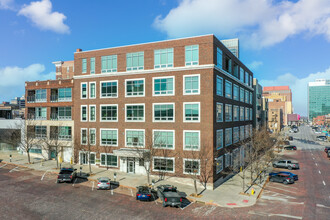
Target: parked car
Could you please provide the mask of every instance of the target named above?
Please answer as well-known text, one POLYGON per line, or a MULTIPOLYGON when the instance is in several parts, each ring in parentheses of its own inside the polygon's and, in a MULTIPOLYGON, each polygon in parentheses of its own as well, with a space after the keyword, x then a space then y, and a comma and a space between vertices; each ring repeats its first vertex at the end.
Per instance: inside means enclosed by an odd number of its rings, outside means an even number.
POLYGON ((61 169, 58 175, 57 179, 57 183, 64 182, 71 182, 71 183, 77 178, 77 174, 76 170, 78 170, 71 167, 68 168, 61 168, 61 169))
POLYGON ((288 175, 293 178, 294 181, 298 181, 298 175, 296 174, 292 174, 294 173, 283 171, 279 171, 281 172, 275 172, 269 173, 269 176, 272 176, 278 174, 283 174, 288 175))
POLYGON ((288 145, 290 146, 285 146, 284 149, 287 150, 297 150, 297 147, 293 145, 288 145))
POLYGON ((293 137, 291 136, 288 137, 289 141, 293 141, 293 137))
POLYGON ((98 177, 98 182, 97 187, 98 191, 100 189, 104 189, 109 190, 111 188, 110 179, 107 177, 100 177, 99 179, 98 177))
POLYGON ((325 147, 324 152, 328 153, 328 152, 330 149, 330 147, 325 147))
POLYGON ((137 189, 136 196, 136 200, 145 201, 150 201, 156 198, 156 193, 157 195, 156 191, 147 186, 140 186, 136 187, 137 189))
POLYGON ((273 163, 273 167, 278 168, 286 168, 290 170, 295 169, 299 169, 299 163, 297 161, 291 160, 281 160, 273 163))
POLYGON ((326 141, 327 139, 327 137, 325 136, 318 136, 315 138, 319 141, 326 141))
POLYGON ((173 186, 169 185, 161 185, 157 187, 157 196, 161 199, 163 207, 169 206, 180 207, 182 202, 182 198, 177 190, 177 188, 173 186))
POLYGON ((294 181, 292 177, 289 176, 291 175, 283 174, 275 174, 271 176, 270 176, 269 180, 272 182, 277 182, 285 184, 294 183, 294 181))

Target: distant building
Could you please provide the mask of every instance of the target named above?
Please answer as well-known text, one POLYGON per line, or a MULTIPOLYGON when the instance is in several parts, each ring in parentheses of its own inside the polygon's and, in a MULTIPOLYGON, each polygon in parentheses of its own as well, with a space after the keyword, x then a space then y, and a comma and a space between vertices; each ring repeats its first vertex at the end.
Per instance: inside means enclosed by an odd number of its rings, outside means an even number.
POLYGON ((221 44, 222 43, 238 58, 239 58, 239 40, 240 39, 237 38, 233 39, 221 40, 221 44))
POLYGON ((16 105, 20 108, 18 109, 25 108, 25 97, 24 95, 21 97, 16 97, 10 101, 10 104, 12 105, 16 105))
POLYGON ((0 104, 0 118, 7 119, 11 119, 15 118, 15 114, 12 112, 19 109, 17 105, 12 105, 8 103, 10 102, 2 102, 4 103, 0 104))
POLYGON ((281 131, 281 126, 283 119, 283 113, 281 108, 276 108, 274 109, 270 109, 268 115, 268 128, 272 131, 277 133, 281 131))
POLYGON ((288 125, 298 125, 300 120, 300 115, 298 114, 288 114, 287 117, 288 125))
POLYGON ((254 104, 253 111, 253 127, 257 129, 260 129, 262 126, 267 125, 267 121, 268 117, 267 118, 268 106, 268 102, 267 98, 263 98, 262 95, 263 89, 261 85, 259 84, 257 79, 255 77, 253 80, 253 86, 254 90, 253 97, 253 106, 254 104))
POLYGON ((311 121, 316 117, 319 116, 330 114, 330 80, 322 79, 318 79, 314 82, 309 82, 308 89, 308 116, 311 121))

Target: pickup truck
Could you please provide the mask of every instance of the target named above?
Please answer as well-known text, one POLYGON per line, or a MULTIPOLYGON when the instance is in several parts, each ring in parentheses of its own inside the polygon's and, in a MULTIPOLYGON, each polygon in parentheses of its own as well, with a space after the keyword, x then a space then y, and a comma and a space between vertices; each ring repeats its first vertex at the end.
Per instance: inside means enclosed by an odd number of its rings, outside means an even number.
POLYGON ((77 178, 77 174, 76 170, 78 169, 68 168, 61 168, 61 169, 58 175, 57 179, 57 183, 64 182, 72 182, 77 178))
POLYGON ((290 170, 295 169, 299 169, 299 163, 297 161, 291 160, 280 160, 273 163, 273 165, 274 168, 286 168, 290 170))
POLYGON ((157 196, 161 199, 163 207, 169 206, 176 207, 180 207, 182 202, 182 198, 177 190, 177 188, 173 186, 169 185, 161 185, 157 187, 157 196))

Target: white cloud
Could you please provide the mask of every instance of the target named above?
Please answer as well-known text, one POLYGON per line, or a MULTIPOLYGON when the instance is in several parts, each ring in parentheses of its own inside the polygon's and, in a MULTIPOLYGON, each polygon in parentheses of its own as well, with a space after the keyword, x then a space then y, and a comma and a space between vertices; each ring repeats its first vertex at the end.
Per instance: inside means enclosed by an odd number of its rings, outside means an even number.
POLYGON ((12 9, 13 7, 13 5, 14 1, 12 0, 0 0, 0 9, 12 9))
POLYGON ((250 47, 259 48, 271 46, 284 40, 296 34, 307 33, 311 35, 324 34, 330 42, 330 0, 300 0, 296 2, 285 0, 280 1, 266 0, 207 0, 181 0, 178 7, 172 9, 165 17, 159 16, 154 20, 154 26, 158 29, 167 33, 168 37, 179 37, 211 33, 215 34, 222 38, 234 37, 238 37, 246 42, 250 47))
POLYGON ((262 61, 253 61, 253 62, 247 65, 248 66, 250 70, 257 70, 261 65, 262 67, 263 63, 262 61))
POLYGON ((307 99, 308 89, 308 83, 311 82, 315 81, 317 79, 330 79, 330 67, 323 72, 321 72, 313 73, 304 78, 298 78, 290 73, 287 73, 279 76, 274 80, 260 80, 259 83, 263 86, 278 86, 289 85, 292 91, 293 97, 293 102, 294 112, 300 114, 304 116, 307 116, 307 105, 308 97, 307 99))
POLYGON ((28 5, 24 5, 20 11, 19 10, 18 15, 22 15, 26 17, 32 21, 36 26, 44 30, 50 30, 59 33, 69 33, 70 31, 69 27, 65 24, 63 23, 66 18, 67 17, 63 14, 58 12, 52 12, 52 3, 48 0, 41 0, 43 1, 38 1, 32 2, 28 5))

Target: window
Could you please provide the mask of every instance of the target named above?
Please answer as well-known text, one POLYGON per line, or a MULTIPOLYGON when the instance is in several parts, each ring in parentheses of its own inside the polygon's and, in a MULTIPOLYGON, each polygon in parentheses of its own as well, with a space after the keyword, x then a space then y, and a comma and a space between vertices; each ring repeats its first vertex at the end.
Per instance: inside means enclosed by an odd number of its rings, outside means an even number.
POLYGON ((197 75, 187 75, 183 76, 184 82, 184 95, 199 94, 200 94, 200 76, 199 74, 197 75))
POLYGON ((100 105, 101 111, 101 121, 117 121, 118 119, 117 120, 118 105, 116 104, 114 105, 100 105))
POLYGON ((249 103, 249 91, 245 90, 245 103, 249 103))
POLYGON ((243 68, 240 68, 240 81, 244 83, 244 72, 243 68))
POLYGON ((90 89, 89 96, 89 98, 93 99, 91 98, 96 98, 96 83, 94 82, 90 82, 89 85, 90 89))
POLYGON ((100 130, 101 140, 101 145, 106 146, 104 145, 114 146, 118 146, 118 129, 105 129, 101 128, 100 130))
POLYGON ((173 48, 166 48, 168 49, 163 49, 155 50, 154 53, 154 68, 160 68, 173 67, 173 48))
POLYGON ((245 107, 245 119, 246 121, 249 120, 249 108, 245 107))
POLYGON ((248 85, 249 81, 248 74, 249 73, 245 72, 245 84, 248 85))
POLYGON ((101 59, 101 71, 102 73, 117 72, 117 55, 111 55, 109 56, 102 56, 101 59))
POLYGON ((47 126, 35 126, 35 137, 38 138, 46 138, 47 136, 47 126))
POLYGON ((223 130, 221 129, 222 130, 217 130, 216 133, 216 149, 218 150, 222 148, 223 148, 223 130))
POLYGON ((115 81, 103 81, 100 83, 101 89, 101 98, 114 98, 118 97, 118 92, 117 94, 118 86, 118 81, 117 80, 115 81))
POLYGON ((185 159, 184 160, 184 174, 194 174, 199 175, 200 173, 200 162, 199 160, 185 159))
POLYGON ((233 130, 233 143, 235 143, 239 142, 239 138, 240 140, 239 135, 239 127, 234 127, 233 130))
POLYGON ((244 107, 240 107, 240 121, 244 121, 245 120, 244 115, 244 107))
POLYGON ((245 138, 248 138, 249 136, 249 126, 247 125, 245 125, 245 138))
POLYGON ((232 128, 226 128, 225 131, 225 146, 228 146, 232 144, 232 128))
POLYGON ((144 68, 144 52, 137 52, 135 53, 127 53, 126 58, 126 66, 127 64, 126 70, 128 71, 139 70, 143 70, 144 68))
POLYGON ((199 46, 197 45, 193 45, 189 46, 186 46, 185 49, 185 65, 188 66, 194 65, 198 65, 199 61, 199 46))
POLYGON ((234 106, 233 109, 233 121, 239 121, 239 106, 234 106))
POLYGON ((225 94, 226 98, 232 98, 232 83, 226 80, 225 83, 225 94))
POLYGON ((225 61, 224 70, 230 73, 232 73, 232 61, 229 57, 225 56, 225 61))
POLYGON ((253 76, 249 75, 249 83, 250 87, 253 87, 252 82, 252 77, 253 76))
POLYGON ((217 103, 216 106, 216 122, 223 122, 223 104, 221 103, 217 103))
POLYGON ((95 145, 96 143, 96 129, 95 128, 91 128, 89 129, 90 139, 90 143, 91 145, 95 145))
POLYGON ((174 131, 160 130, 155 130, 153 131, 154 147, 157 148, 174 149, 174 143, 175 145, 174 136, 174 131))
POLYGON ((39 89, 35 91, 35 101, 38 102, 46 102, 47 100, 47 90, 45 89, 39 89))
POLYGON ((126 146, 131 147, 143 147, 144 145, 144 141, 145 131, 143 130, 130 130, 126 129, 126 146))
POLYGON ((72 128, 69 126, 60 126, 59 128, 59 132, 58 139, 63 140, 71 140, 72 136, 72 128))
POLYGON ((35 110, 35 119, 38 120, 46 120, 47 118, 47 108, 45 107, 36 107, 35 110))
MULTIPOLYGON (((71 120, 72 118, 71 111, 71 107, 58 107, 58 119, 61 120, 71 120)), ((53 116, 56 117, 56 116, 57 115, 53 116)))
POLYGON ((250 120, 254 120, 253 119, 252 116, 253 118, 252 108, 250 108, 250 120))
POLYGON ((174 158, 162 158, 154 157, 153 160, 153 170, 156 171, 170 172, 174 172, 174 158))
POLYGON ((82 105, 81 108, 81 121, 87 121, 87 105, 82 105))
POLYGON ((249 127, 250 133, 250 137, 252 137, 253 133, 252 126, 250 123, 249 127))
POLYGON ((174 95, 174 78, 173 76, 171 77, 167 77, 153 78, 153 87, 154 89, 153 94, 154 96, 167 95, 174 95))
POLYGON ((244 95, 245 93, 243 88, 240 88, 240 101, 243 102, 244 102, 244 95))
POLYGON ((164 103, 160 104, 153 104, 154 112, 153 122, 154 121, 169 121, 174 122, 174 103, 164 103))
POLYGON ((217 74, 216 83, 216 94, 219 96, 223 96, 223 79, 219 76, 217 74))
POLYGON ((89 105, 89 118, 90 116, 89 121, 94 122, 96 121, 96 106, 94 105, 89 105))
POLYGON ((126 80, 126 97, 130 96, 134 97, 139 96, 144 96, 144 79, 137 79, 133 80, 126 80))
POLYGON ((87 144, 87 128, 81 128, 81 144, 85 144, 83 145, 87 144))
POLYGON ((233 91, 233 99, 237 101, 239 101, 239 86, 238 86, 234 84, 233 91))
POLYGON ((82 73, 86 73, 87 71, 87 59, 82 59, 82 73))
POLYGON ((239 66, 235 63, 234 62, 233 69, 233 74, 237 79, 239 76, 239 71, 238 73, 239 69, 239 66))
POLYGON ((221 69, 222 69, 222 61, 223 63, 222 58, 222 50, 219 48, 217 48, 217 67, 221 69))
POLYGON ((184 150, 199 150, 200 144, 200 131, 184 131, 184 150))
POLYGON ((118 157, 114 155, 101 153, 100 156, 101 154, 101 165, 104 166, 114 167, 118 167, 118 157))
POLYGON ((87 83, 81 83, 81 99, 87 99, 87 83))
POLYGON ((90 58, 90 74, 95 74, 95 57, 91 57, 93 58, 90 58))
POLYGON ((72 101, 72 88, 59 88, 58 91, 59 97, 58 95, 58 100, 61 101, 72 101))
POLYGON ((245 139, 244 136, 245 132, 244 134, 244 126, 240 126, 240 141, 243 141, 245 139))
POLYGON ((221 156, 217 158, 216 161, 216 173, 219 174, 223 169, 223 156, 221 156))
POLYGON ((226 168, 230 166, 231 162, 230 160, 231 156, 230 158, 231 154, 230 153, 226 153, 225 156, 225 166, 226 168))
POLYGON ((200 122, 200 103, 183 103, 184 107, 184 122, 200 122))
POLYGON ((232 121, 232 105, 226 104, 225 107, 225 121, 227 122, 232 121))
POLYGON ((250 104, 252 104, 253 99, 252 92, 250 92, 250 104))
POLYGON ((133 121, 144 122, 144 104, 126 104, 126 121, 133 121))

